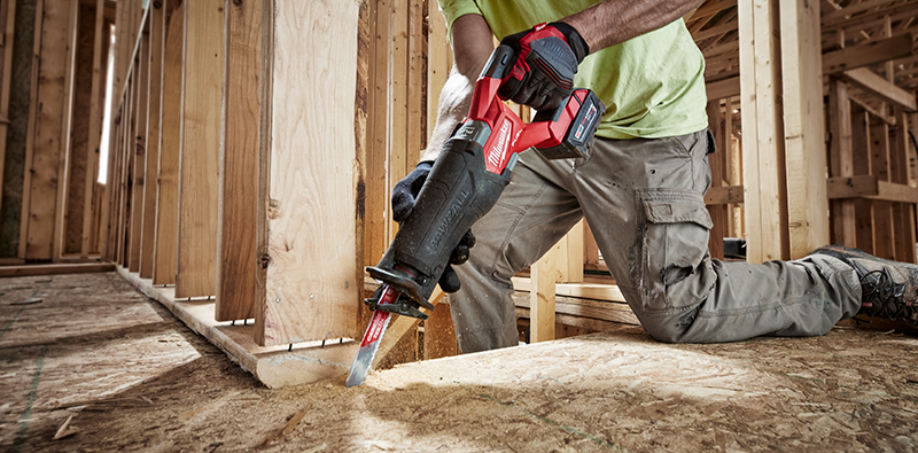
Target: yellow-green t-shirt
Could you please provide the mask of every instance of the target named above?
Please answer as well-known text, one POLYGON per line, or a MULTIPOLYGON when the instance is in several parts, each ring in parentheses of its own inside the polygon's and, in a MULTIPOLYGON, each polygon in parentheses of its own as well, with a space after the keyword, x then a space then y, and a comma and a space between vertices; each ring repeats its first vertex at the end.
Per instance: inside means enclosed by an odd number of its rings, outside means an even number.
MULTIPOLYGON (((579 65, 574 86, 591 88, 608 107, 596 135, 612 139, 655 138, 683 135, 707 128, 706 95, 704 81, 704 59, 682 20, 673 23, 620 44, 594 52, 579 65)), ((438 0, 442 12, 450 29, 455 20, 465 14, 482 14, 497 38, 531 28, 539 23, 556 21, 580 11, 602 0, 438 0)))

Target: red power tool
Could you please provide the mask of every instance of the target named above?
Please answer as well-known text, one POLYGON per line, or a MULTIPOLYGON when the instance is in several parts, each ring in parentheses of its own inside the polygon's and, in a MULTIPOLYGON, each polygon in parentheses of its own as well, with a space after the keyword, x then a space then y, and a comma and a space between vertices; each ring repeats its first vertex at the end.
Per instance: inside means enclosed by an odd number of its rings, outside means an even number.
POLYGON ((375 310, 347 379, 347 387, 363 384, 392 312, 426 320, 420 306, 432 310, 433 306, 428 300, 447 264, 451 254, 469 228, 491 209, 508 183, 519 153, 533 146, 546 158, 555 159, 582 157, 593 138, 606 107, 590 89, 577 89, 553 111, 538 112, 532 123, 526 124, 498 97, 498 90, 514 64, 515 50, 501 44, 493 53, 475 85, 468 117, 457 126, 434 165, 417 198, 416 204, 378 265, 366 269, 373 278, 383 283, 381 289, 365 302, 375 310))

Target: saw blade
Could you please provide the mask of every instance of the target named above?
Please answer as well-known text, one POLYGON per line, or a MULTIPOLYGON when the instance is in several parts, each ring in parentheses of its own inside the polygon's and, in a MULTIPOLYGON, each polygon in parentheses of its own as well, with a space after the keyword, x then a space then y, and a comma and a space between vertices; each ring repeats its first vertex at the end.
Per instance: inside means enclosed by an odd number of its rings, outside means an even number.
MULTIPOLYGON (((346 383, 346 387, 358 386, 363 384, 367 376, 373 360, 379 347, 384 333, 392 315, 388 312, 376 310, 371 319, 361 343, 358 351, 353 363, 346 383)), ((393 303, 398 295, 396 291, 387 286, 384 287, 379 304, 382 305, 393 303)))

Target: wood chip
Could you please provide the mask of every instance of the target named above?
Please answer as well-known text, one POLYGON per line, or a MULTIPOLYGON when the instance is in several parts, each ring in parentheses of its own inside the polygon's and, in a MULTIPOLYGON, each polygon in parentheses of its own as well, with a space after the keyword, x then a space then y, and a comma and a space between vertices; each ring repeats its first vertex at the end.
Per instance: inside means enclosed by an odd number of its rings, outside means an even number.
POLYGON ((292 431, 305 415, 309 407, 307 407, 294 414, 282 428, 268 435, 264 441, 264 445, 268 445, 279 439, 286 437, 292 431))
POLYGON ((75 434, 79 431, 76 429, 68 429, 70 423, 73 418, 73 415, 70 415, 67 419, 59 428, 53 438, 55 440, 61 439, 75 434))
POLYGON ((8 305, 15 306, 32 305, 42 303, 44 299, 29 299, 24 301, 11 303, 8 305))
POLYGON ((196 409, 187 413, 180 415, 178 419, 183 420, 188 419, 201 412, 205 409, 205 407, 201 407, 203 408, 196 409))

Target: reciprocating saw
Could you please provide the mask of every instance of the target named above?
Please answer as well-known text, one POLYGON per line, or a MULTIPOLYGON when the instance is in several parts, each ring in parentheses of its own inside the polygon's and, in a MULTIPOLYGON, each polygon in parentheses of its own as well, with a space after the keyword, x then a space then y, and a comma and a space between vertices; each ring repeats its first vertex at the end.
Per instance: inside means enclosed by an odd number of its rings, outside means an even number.
POLYGON ((434 309, 428 300, 448 263, 452 252, 472 225, 491 209, 510 180, 519 152, 533 147, 547 159, 581 158, 592 140, 605 108, 596 95, 588 89, 577 89, 554 110, 540 112, 527 125, 499 98, 498 91, 505 77, 509 77, 516 52, 507 45, 500 45, 492 54, 475 85, 468 116, 456 127, 433 166, 418 196, 414 208, 400 227, 392 243, 378 264, 367 268, 369 275, 382 283, 381 289, 365 302, 376 310, 361 344, 347 383, 348 387, 363 383, 391 313, 427 319, 421 308, 434 309))

